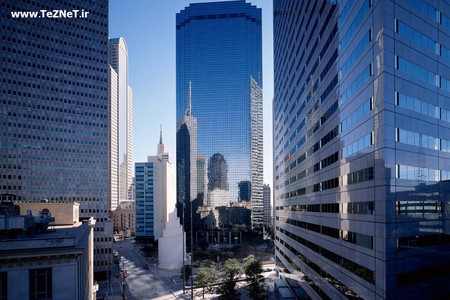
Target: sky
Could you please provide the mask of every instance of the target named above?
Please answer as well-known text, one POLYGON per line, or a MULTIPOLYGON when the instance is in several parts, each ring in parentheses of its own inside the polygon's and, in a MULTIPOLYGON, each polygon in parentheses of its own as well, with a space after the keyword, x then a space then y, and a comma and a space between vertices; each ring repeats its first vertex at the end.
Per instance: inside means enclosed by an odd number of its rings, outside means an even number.
MULTIPOLYGON (((163 128, 163 141, 170 153, 175 159, 176 147, 176 88, 175 19, 176 13, 193 3, 206 2, 213 2, 209 0, 135 0, 131 1, 117 0, 109 0, 109 38, 123 37, 127 43, 129 66, 129 84, 133 91, 133 162, 147 162, 147 156, 156 155, 157 146, 159 139, 160 123, 163 128)), ((273 88, 273 59, 272 0, 247 0, 246 1, 262 9, 263 53, 263 90, 264 132, 264 183, 272 185, 273 180, 272 161, 272 110, 273 88)))

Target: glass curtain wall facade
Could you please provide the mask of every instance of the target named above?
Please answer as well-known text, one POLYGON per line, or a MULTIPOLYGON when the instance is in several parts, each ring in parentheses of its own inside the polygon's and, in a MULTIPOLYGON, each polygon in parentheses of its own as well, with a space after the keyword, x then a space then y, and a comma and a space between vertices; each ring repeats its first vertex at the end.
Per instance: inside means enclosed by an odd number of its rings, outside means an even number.
POLYGON ((305 291, 325 299, 353 298, 376 299, 438 299, 448 297, 450 272, 449 205, 449 184, 450 158, 447 144, 450 137, 450 127, 447 116, 450 106, 447 84, 450 74, 447 56, 450 45, 449 5, 443 1, 406 0, 390 1, 367 0, 363 1, 308 1, 274 0, 274 56, 275 90, 273 106, 274 125, 274 189, 276 252, 277 259, 300 278, 305 275, 305 291))
MULTIPOLYGON (((179 121, 184 115, 187 106, 190 82, 192 82, 192 114, 197 120, 197 154, 206 158, 207 165, 214 155, 223 157, 228 170, 225 188, 207 189, 205 197, 207 203, 210 195, 220 195, 221 202, 228 203, 238 201, 238 183, 244 181, 261 180, 261 183, 253 184, 254 188, 260 186, 261 190, 254 194, 261 199, 253 199, 257 207, 261 206, 261 219, 253 225, 257 226, 262 222, 262 178, 252 178, 252 154, 257 152, 255 147, 262 147, 262 140, 253 140, 252 122, 251 113, 262 111, 262 101, 258 102, 256 94, 252 103, 252 77, 254 81, 254 90, 262 87, 262 51, 261 10, 243 1, 230 1, 192 4, 176 15, 176 69, 177 83, 176 89, 177 99, 176 117, 179 121)), ((186 147, 177 142, 177 149, 186 147)), ((207 188, 215 185, 207 182, 207 188)), ((258 162, 262 164, 262 156, 258 162)))
POLYGON ((108 4, 106 0, 78 3, 42 0, 30 1, 7 1, 1 1, 1 57, 0 170, 1 178, 0 193, 2 198, 8 197, 14 200, 39 201, 46 199, 50 201, 75 201, 80 203, 80 217, 96 217, 95 234, 95 271, 106 271, 111 261, 112 227, 108 214, 108 4), (89 10, 88 18, 12 18, 12 12, 23 11, 55 10, 89 10))

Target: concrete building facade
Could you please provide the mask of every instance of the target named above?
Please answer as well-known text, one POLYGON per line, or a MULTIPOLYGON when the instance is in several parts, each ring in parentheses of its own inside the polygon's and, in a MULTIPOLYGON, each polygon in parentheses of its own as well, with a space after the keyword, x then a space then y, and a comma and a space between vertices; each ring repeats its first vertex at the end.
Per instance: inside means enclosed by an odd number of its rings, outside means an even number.
POLYGON ((141 163, 136 163, 135 179, 136 183, 136 238, 146 240, 158 240, 162 235, 163 229, 169 218, 169 214, 176 206, 176 172, 170 153, 168 153, 163 143, 161 131, 159 144, 158 144, 156 156, 149 156, 147 162, 141 163))
POLYGON ((2 18, 2 44, 0 55, 2 69, 1 74, 0 152, 2 181, 0 194, 12 195, 13 200, 38 201, 45 199, 52 201, 68 201, 80 203, 80 217, 95 217, 95 247, 100 255, 96 255, 94 264, 96 272, 106 273, 112 260, 111 248, 112 242, 112 222, 109 221, 108 192, 109 121, 108 98, 108 1, 103 0, 92 2, 57 2, 49 0, 23 1, 6 0, 1 2, 0 11, 2 18), (36 11, 43 10, 83 10, 91 12, 88 18, 47 19, 12 18, 11 11, 36 11))
MULTIPOLYGON (((97 283, 94 284, 93 268, 94 252, 94 232, 95 222, 94 218, 88 218, 74 219, 74 215, 61 213, 65 209, 77 213, 79 204, 75 203, 34 203, 28 207, 26 201, 20 204, 20 211, 38 209, 50 215, 58 215, 54 222, 47 230, 39 231, 34 230, 32 235, 25 234, 31 229, 23 228, 24 234, 10 238, 0 240, 0 288, 2 299, 49 299, 62 300, 71 299, 76 300, 83 299, 96 300, 97 283)), ((11 222, 17 225, 23 215, 2 216, 1 220, 15 218, 18 220, 11 222)), ((0 229, 4 229, 1 223, 0 229)))
POLYGON ((132 146, 132 90, 128 84, 128 49, 124 37, 109 39, 108 45, 109 79, 109 135, 110 157, 109 165, 110 183, 110 210, 114 211, 117 207, 120 201, 129 200, 129 190, 132 185, 133 169, 132 146))

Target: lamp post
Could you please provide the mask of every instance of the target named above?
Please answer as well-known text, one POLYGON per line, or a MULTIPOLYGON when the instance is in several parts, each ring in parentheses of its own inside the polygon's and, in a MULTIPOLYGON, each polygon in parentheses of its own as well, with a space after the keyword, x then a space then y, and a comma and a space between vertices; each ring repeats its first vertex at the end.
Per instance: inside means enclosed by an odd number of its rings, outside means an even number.
POLYGON ((193 277, 193 262, 194 258, 193 253, 193 218, 192 205, 192 201, 190 201, 190 223, 191 223, 190 227, 191 245, 191 299, 195 299, 193 297, 193 284, 194 286, 193 277))
POLYGON ((185 221, 185 204, 186 203, 182 202, 182 241, 182 250, 183 262, 182 266, 183 274, 183 294, 185 294, 185 225, 184 227, 185 221))

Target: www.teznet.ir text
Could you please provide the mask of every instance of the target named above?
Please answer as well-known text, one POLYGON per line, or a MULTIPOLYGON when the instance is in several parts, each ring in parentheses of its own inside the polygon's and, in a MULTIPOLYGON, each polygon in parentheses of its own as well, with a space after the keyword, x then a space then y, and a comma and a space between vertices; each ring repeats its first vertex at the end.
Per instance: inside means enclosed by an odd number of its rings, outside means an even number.
POLYGON ((87 18, 87 17, 89 13, 88 11, 81 10, 40 10, 38 11, 12 11, 11 14, 12 18, 87 18))

